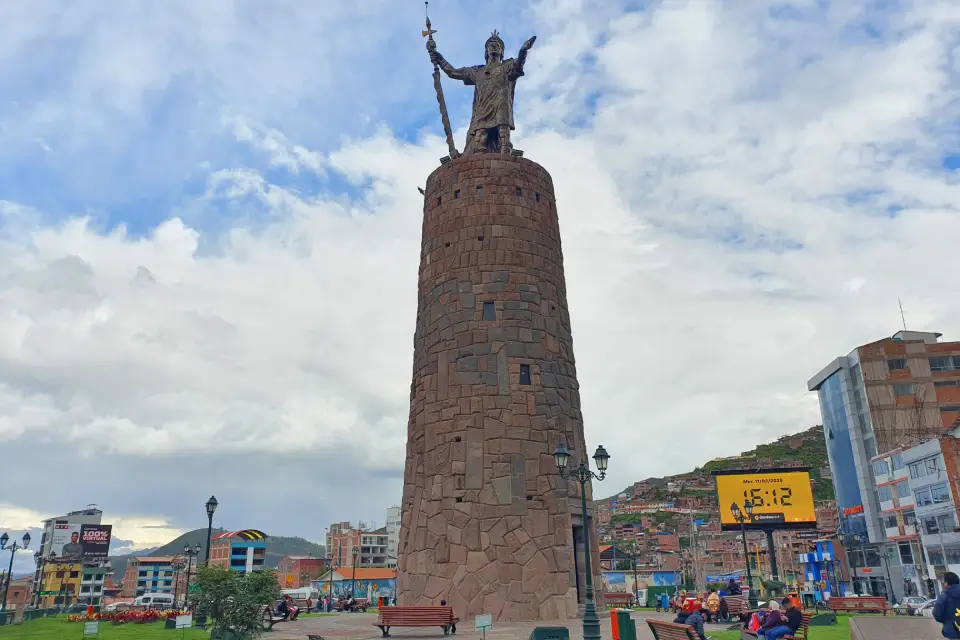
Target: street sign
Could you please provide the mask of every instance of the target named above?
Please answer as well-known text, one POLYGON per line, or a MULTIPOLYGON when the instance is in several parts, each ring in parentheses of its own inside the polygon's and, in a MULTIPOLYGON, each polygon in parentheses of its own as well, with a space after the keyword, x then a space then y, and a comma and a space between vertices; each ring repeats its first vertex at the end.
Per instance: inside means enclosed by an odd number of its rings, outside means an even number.
POLYGON ((99 621, 94 621, 92 622, 86 622, 84 625, 83 636, 94 636, 98 635, 99 629, 99 621))
POLYGON ((198 593, 202 590, 201 589, 200 585, 193 584, 195 585, 189 585, 188 592, 191 593, 198 593))
POLYGON ((186 629, 192 627, 192 613, 187 615, 176 616, 175 621, 175 629, 186 629))
POLYGON ((486 631, 492 629, 492 614, 480 614, 475 617, 475 631, 482 633, 484 640, 486 631))

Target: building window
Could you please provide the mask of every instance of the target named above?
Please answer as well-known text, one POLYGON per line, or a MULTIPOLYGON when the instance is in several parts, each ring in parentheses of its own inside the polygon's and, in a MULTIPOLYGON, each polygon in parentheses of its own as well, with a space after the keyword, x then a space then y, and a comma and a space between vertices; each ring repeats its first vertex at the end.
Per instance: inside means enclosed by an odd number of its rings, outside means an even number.
POLYGON ((885 528, 897 528, 898 526, 896 515, 889 515, 882 518, 883 523, 885 528))
POLYGON ((911 383, 898 383, 893 385, 893 393, 896 395, 914 395, 914 385, 911 383))
POLYGON ((482 316, 482 320, 487 321, 496 321, 497 319, 495 307, 494 302, 490 301, 484 301, 483 304, 482 316))
POLYGON ((69 577, 72 578, 77 578, 79 575, 79 571, 71 571, 69 577))
POLYGON ((526 364, 522 364, 520 367, 520 385, 530 385, 531 383, 530 366, 526 364))
POLYGON ((960 383, 960 381, 954 380, 949 380, 947 381, 936 381, 934 384, 935 387, 945 387, 958 386, 960 383))
POLYGON ((888 461, 886 460, 878 460, 873 463, 874 476, 884 476, 889 475, 890 471, 888 461))
POLYGON ((952 532, 956 527, 956 517, 954 513, 948 513, 937 516, 937 525, 941 532, 944 533, 952 532))
POLYGON ((937 521, 936 517, 931 516, 923 519, 924 531, 927 534, 937 534, 940 532, 937 521))
POLYGON ((900 555, 901 559, 901 563, 905 565, 911 565, 914 563, 912 546, 908 543, 901 543, 897 546, 899 546, 900 555))
POLYGON ((904 466, 902 455, 901 453, 897 453, 892 456, 891 459, 892 470, 895 471, 902 469, 904 466))
POLYGON ((940 357, 933 357, 929 358, 930 370, 935 372, 942 371, 953 371, 960 370, 960 356, 944 356, 940 357))
POLYGON ((907 362, 905 358, 896 358, 894 359, 887 359, 888 371, 907 370, 907 362))
POLYGON ((904 498, 910 496, 910 488, 908 482, 905 481, 895 484, 898 498, 904 498))
POLYGON ((915 525, 917 521, 915 513, 913 510, 904 510, 903 513, 904 524, 909 526, 910 525, 915 525))
POLYGON ((521 197, 522 195, 522 190, 518 185, 515 190, 515 194, 517 197, 521 197))
POLYGON ((477 185, 476 188, 476 194, 477 198, 483 198, 484 194, 484 190, 483 185, 477 185))
POLYGON ((938 485, 930 488, 933 504, 941 504, 950 501, 950 493, 946 485, 938 485))
POLYGON ((885 485, 880 487, 879 487, 877 491, 880 502, 885 502, 893 500, 892 491, 890 485, 885 485))
POLYGON ((454 198, 455 200, 460 198, 460 190, 455 190, 454 193, 454 198))
POLYGON ((924 461, 927 475, 938 475, 940 470, 939 467, 940 467, 939 462, 937 457, 928 458, 924 461))
POLYGON ((933 504, 931 496, 929 489, 923 489, 915 492, 915 504, 919 507, 932 505, 933 504))
POLYGON ((916 479, 924 477, 926 475, 925 466, 922 462, 916 462, 908 465, 908 467, 911 479, 916 479))

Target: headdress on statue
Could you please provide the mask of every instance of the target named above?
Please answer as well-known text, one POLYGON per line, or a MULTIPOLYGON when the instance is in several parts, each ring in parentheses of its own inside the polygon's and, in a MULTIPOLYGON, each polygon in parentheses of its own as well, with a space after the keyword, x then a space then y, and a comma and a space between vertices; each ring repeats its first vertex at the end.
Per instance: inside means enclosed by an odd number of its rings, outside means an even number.
POLYGON ((505 49, 505 42, 501 39, 497 30, 494 30, 490 36, 485 43, 485 59, 486 59, 489 48, 491 44, 495 43, 499 45, 499 49, 502 57, 502 55, 505 49))

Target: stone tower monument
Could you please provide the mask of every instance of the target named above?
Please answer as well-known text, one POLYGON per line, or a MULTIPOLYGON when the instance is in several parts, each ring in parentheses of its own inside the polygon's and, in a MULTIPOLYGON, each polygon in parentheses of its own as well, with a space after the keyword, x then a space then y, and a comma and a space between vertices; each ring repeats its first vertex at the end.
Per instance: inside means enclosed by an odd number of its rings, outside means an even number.
MULTIPOLYGON (((534 38, 525 43, 517 59, 502 60, 503 42, 495 32, 486 43, 486 65, 455 69, 437 53, 428 21, 428 48, 435 65, 435 84, 452 154, 429 177, 426 184, 413 374, 398 559, 397 597, 399 605, 438 604, 444 598, 465 622, 483 612, 499 620, 549 620, 575 618, 585 595, 584 552, 588 548, 595 568, 600 567, 595 532, 585 543, 584 531, 595 531, 591 513, 581 514, 579 484, 559 478, 552 453, 557 445, 565 442, 572 454, 571 466, 587 459, 573 353, 556 204, 551 175, 511 146, 514 87, 534 38), (464 155, 457 153, 450 134, 437 69, 476 88, 472 119, 464 155)), ((594 583, 601 584, 596 568, 594 583)))

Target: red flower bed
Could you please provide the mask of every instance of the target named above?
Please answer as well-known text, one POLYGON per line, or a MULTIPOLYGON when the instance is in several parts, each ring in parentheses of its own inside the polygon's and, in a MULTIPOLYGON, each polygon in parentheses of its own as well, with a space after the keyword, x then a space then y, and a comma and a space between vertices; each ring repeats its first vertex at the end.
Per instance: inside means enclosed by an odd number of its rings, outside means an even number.
POLYGON ((119 624, 130 623, 141 624, 157 622, 161 620, 174 619, 179 615, 190 613, 186 611, 170 610, 161 611, 150 609, 144 610, 130 610, 119 612, 115 612, 95 613, 91 615, 83 614, 71 615, 67 617, 68 622, 107 621, 119 624))

